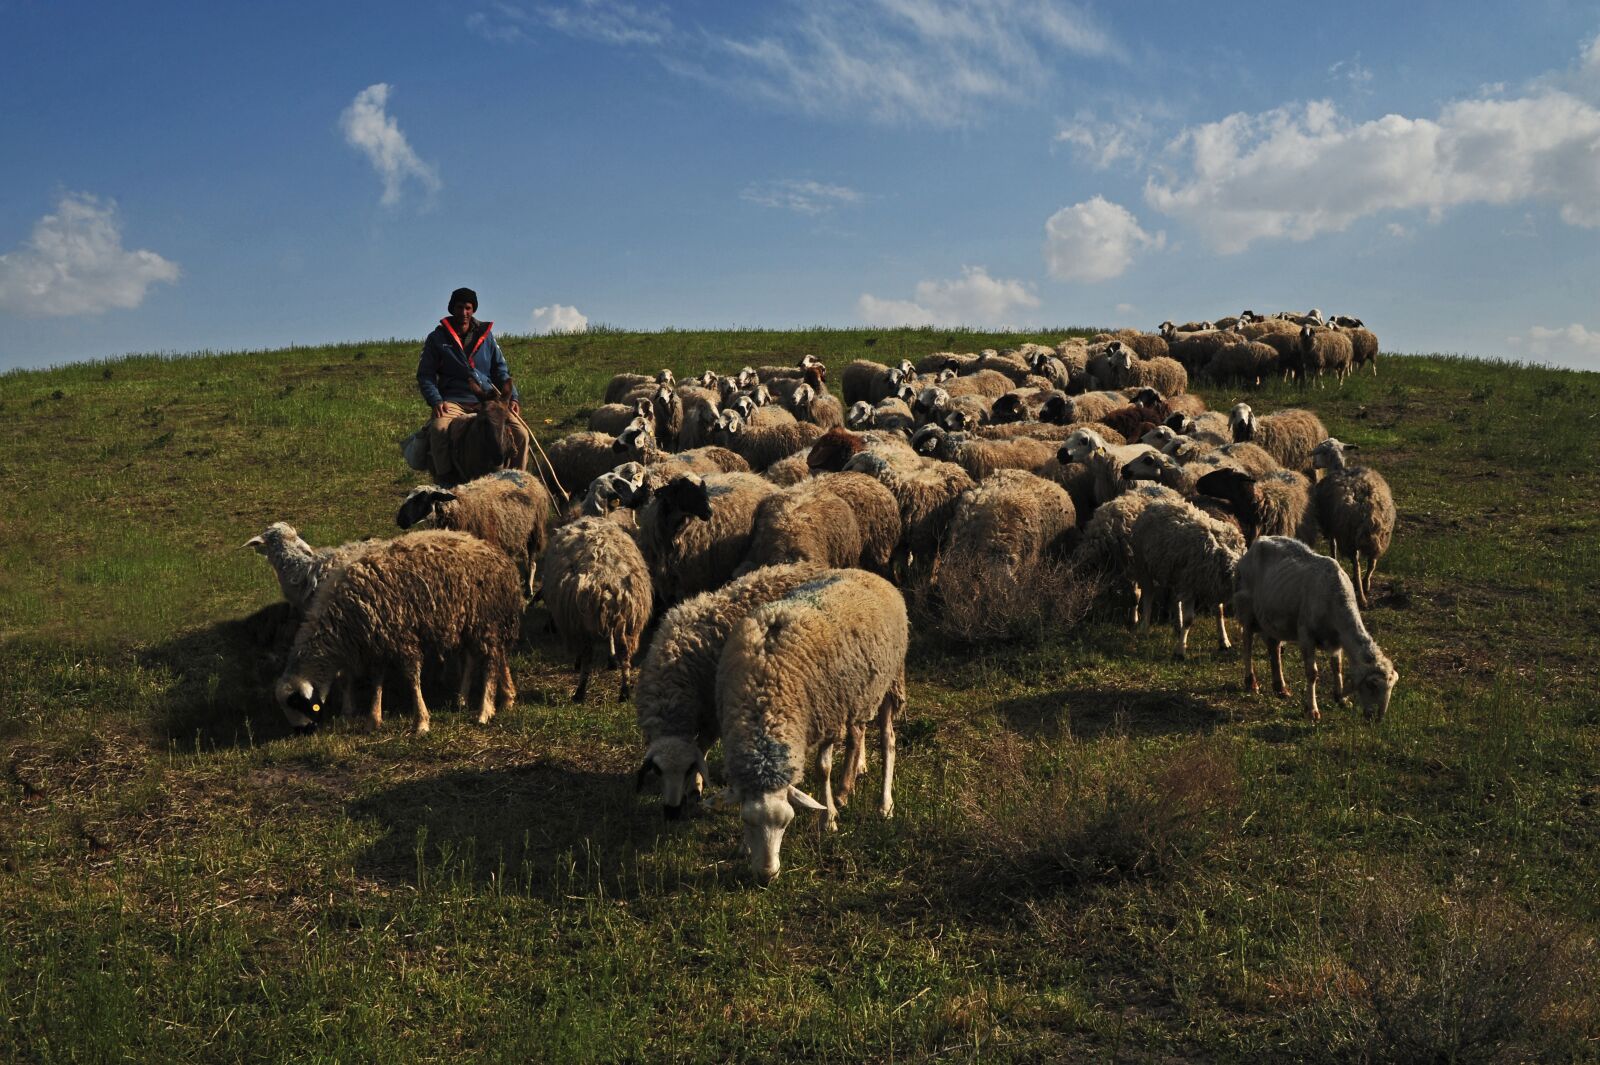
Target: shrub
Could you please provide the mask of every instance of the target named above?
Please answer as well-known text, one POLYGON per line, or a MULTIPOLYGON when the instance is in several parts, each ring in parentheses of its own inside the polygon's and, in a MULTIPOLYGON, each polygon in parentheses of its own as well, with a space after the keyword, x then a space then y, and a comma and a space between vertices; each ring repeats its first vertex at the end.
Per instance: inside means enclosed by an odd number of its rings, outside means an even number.
POLYGON ((1048 633, 1064 631, 1082 621, 1096 601, 1104 582, 1055 558, 1039 557, 1014 567, 979 546, 954 548, 942 556, 935 574, 909 588, 912 609, 944 636, 959 643, 1038 641, 1048 633))

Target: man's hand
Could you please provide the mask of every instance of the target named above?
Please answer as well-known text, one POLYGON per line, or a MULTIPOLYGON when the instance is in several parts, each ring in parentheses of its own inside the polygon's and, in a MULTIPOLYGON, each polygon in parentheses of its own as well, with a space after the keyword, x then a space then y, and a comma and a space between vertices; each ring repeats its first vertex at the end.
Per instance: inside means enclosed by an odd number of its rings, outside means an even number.
POLYGON ((463 413, 462 409, 456 404, 447 400, 433 407, 433 416, 436 418, 442 418, 450 416, 459 415, 463 413))
POLYGON ((510 412, 515 416, 520 417, 520 403, 513 399, 509 405, 510 412))

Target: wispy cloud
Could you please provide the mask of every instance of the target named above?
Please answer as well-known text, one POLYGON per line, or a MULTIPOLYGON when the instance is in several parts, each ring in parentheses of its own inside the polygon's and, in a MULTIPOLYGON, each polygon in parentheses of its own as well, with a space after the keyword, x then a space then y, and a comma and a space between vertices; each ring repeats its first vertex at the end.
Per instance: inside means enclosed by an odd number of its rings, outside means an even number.
POLYGON ((525 10, 512 4, 495 2, 488 9, 471 12, 466 19, 466 26, 473 33, 491 42, 509 44, 519 43, 532 39, 528 30, 533 20, 525 10))
POLYGON ((839 207, 860 203, 863 197, 858 191, 844 186, 821 183, 813 180, 780 179, 746 186, 740 193, 740 199, 762 206, 783 209, 807 215, 820 215, 839 207))
POLYGON ((1524 334, 1506 338, 1513 349, 1537 358, 1553 358, 1583 364, 1600 365, 1600 330, 1591 330, 1581 324, 1574 323, 1564 328, 1551 328, 1535 325, 1524 334))
POLYGON ((65 193, 60 197, 55 212, 40 218, 24 246, 0 257, 0 309, 23 316, 62 316, 99 314, 112 309, 133 309, 143 302, 152 284, 176 282, 180 275, 179 265, 150 250, 125 250, 115 203, 84 193, 65 193))
POLYGON ((1067 0, 790 0, 775 7, 761 31, 743 36, 678 30, 664 11, 611 0, 533 7, 536 19, 557 32, 611 44, 653 47, 666 68, 740 96, 806 114, 891 124, 948 127, 970 124, 994 105, 1033 100, 1051 84, 1060 56, 1095 57, 1121 56, 1121 48, 1090 14, 1067 0))
POLYGON ((587 330, 588 318, 574 306, 557 304, 534 308, 530 320, 530 327, 533 332, 542 334, 561 333, 581 333, 587 330))
POLYGON ((1165 233, 1150 234, 1139 225, 1134 215, 1125 208, 1096 195, 1091 199, 1060 210, 1048 219, 1046 225, 1045 258, 1050 275, 1063 281, 1096 282, 1120 276, 1141 251, 1164 247, 1165 233))
POLYGON ((387 207, 399 204, 403 182, 412 178, 431 196, 440 190, 442 183, 434 167, 422 161, 411 147, 395 119, 387 113, 386 106, 391 87, 383 82, 362 89, 340 116, 340 125, 347 143, 365 154, 383 181, 384 190, 380 202, 387 207))
POLYGON ((918 283, 912 300, 882 299, 870 294, 862 294, 857 301, 858 312, 863 323, 875 326, 967 325, 1003 328, 1014 326, 1013 316, 1020 310, 1039 307, 1039 300, 1022 281, 991 278, 983 267, 964 267, 961 278, 945 281, 925 280, 918 283))
POLYGON ((1118 121, 1099 121, 1087 112, 1081 112, 1074 119, 1062 123, 1055 137, 1055 142, 1066 144, 1098 169, 1107 169, 1123 160, 1134 165, 1142 164, 1154 135, 1153 128, 1145 118, 1137 116, 1118 121))
POLYGON ((1327 69, 1330 79, 1346 83, 1351 89, 1358 93, 1371 93, 1370 84, 1373 78, 1373 72, 1362 63, 1359 52, 1353 58, 1337 61, 1327 69))

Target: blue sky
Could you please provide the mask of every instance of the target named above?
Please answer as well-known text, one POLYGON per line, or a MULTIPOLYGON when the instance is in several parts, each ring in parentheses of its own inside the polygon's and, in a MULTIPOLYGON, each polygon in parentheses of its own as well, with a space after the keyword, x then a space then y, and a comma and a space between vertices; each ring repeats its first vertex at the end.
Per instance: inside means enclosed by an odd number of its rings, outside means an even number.
POLYGON ((453 286, 472 285, 504 333, 604 323, 633 328, 895 324, 1124 325, 1309 306, 1363 317, 1389 349, 1497 355, 1600 368, 1600 8, 1578 3, 1285 5, 1073 4, 1051 0, 774 0, 762 4, 596 0, 309 4, 0 2, 0 28, 12 43, 0 80, 0 369, 146 351, 223 350, 425 334, 453 286))

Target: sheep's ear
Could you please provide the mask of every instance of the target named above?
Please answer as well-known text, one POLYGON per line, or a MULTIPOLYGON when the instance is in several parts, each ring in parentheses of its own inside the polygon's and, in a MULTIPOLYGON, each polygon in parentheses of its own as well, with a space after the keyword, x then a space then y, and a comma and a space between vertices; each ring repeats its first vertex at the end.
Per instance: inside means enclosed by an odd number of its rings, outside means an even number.
POLYGON ((646 757, 636 773, 635 780, 635 793, 642 791, 652 775, 661 776, 661 770, 652 757, 646 757))
POLYGON ((1346 451, 1355 451, 1360 450, 1359 445, 1351 443, 1349 444, 1344 444, 1342 448, 1346 451))
POLYGON ((792 805, 815 811, 826 811, 825 806, 795 786, 791 785, 788 791, 788 798, 792 805))
POLYGON ((259 553, 265 553, 266 547, 265 542, 262 536, 256 535, 240 546, 247 548, 253 548, 259 553))

